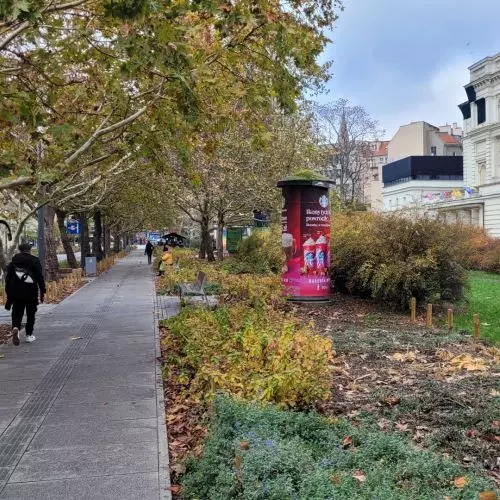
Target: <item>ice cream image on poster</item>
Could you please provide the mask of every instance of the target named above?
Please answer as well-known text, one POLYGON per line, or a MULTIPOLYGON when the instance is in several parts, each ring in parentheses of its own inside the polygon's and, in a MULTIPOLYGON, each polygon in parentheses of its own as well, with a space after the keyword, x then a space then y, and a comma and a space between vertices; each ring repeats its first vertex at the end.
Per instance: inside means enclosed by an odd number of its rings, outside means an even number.
POLYGON ((312 273, 315 268, 316 257, 315 248, 315 242, 311 237, 303 243, 303 250, 304 266, 307 273, 312 273))
POLYGON ((328 248, 326 236, 322 235, 316 240, 315 250, 316 268, 319 275, 324 274, 325 270, 329 267, 326 259, 327 259, 328 248))
POLYGON ((282 273, 283 294, 290 300, 297 301, 309 301, 324 302, 329 300, 331 291, 330 274, 330 213, 329 190, 333 182, 327 179, 322 178, 311 172, 303 178, 298 175, 280 181, 278 185, 282 190, 282 246, 284 263, 282 273))

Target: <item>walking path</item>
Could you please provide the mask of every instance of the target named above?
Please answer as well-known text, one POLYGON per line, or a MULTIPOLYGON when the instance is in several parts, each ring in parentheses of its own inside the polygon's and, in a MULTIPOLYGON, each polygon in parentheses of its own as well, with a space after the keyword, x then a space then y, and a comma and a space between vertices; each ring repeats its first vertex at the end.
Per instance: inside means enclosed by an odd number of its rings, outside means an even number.
MULTIPOLYGON (((32 344, 21 343, 19 347, 8 345, 0 346, 0 499, 75 500, 97 499, 116 500, 154 500, 170 498, 168 476, 168 455, 160 365, 156 359, 159 355, 154 309, 154 291, 150 268, 140 250, 136 251, 105 274, 39 317, 35 330, 38 340, 32 344)), ((178 303, 172 303, 162 314, 173 314, 178 303)))

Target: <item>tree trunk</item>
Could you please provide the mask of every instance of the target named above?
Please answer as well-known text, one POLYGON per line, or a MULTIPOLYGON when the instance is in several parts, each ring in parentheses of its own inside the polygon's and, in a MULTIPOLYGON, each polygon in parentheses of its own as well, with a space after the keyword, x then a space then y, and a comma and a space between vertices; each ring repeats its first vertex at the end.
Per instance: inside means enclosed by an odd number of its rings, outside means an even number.
POLYGON ((111 249, 111 231, 108 227, 108 224, 106 224, 104 233, 105 235, 105 246, 104 250, 105 256, 106 256, 110 255, 111 249))
POLYGON ((222 261, 224 257, 223 241, 224 219, 224 214, 220 213, 219 213, 218 217, 217 226, 217 260, 222 261))
POLYGON ((74 269, 78 268, 78 264, 72 247, 64 226, 64 221, 67 214, 63 210, 56 209, 56 213, 58 226, 62 243, 67 257, 67 261, 70 268, 74 269))
POLYGON ((199 255, 199 259, 206 259, 211 262, 215 261, 211 237, 209 229, 209 219, 207 215, 202 215, 201 232, 201 239, 199 255))
POLYGON ((117 253, 121 251, 121 238, 118 231, 117 230, 114 234, 114 252, 117 253))
POLYGON ((57 280, 59 267, 57 255, 57 242, 54 229, 55 213, 55 207, 46 204, 45 211, 45 247, 46 277, 47 281, 57 280))
POLYGON ((81 242, 81 267, 85 269, 85 259, 86 255, 90 254, 90 245, 89 234, 88 219, 87 214, 81 212, 80 216, 80 220, 81 242))
POLYGON ((97 211, 94 215, 94 224, 93 247, 93 252, 96 256, 96 259, 98 262, 102 260, 103 256, 102 243, 102 221, 101 212, 97 211))

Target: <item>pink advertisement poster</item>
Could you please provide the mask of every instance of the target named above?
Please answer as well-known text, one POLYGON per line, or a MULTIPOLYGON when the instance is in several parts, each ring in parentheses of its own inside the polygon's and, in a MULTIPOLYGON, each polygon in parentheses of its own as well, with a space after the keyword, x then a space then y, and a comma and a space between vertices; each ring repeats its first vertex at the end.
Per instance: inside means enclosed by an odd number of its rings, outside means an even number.
POLYGON ((293 299, 308 300, 321 300, 328 299, 330 295, 330 278, 329 274, 330 256, 330 208, 328 188, 311 185, 284 185, 282 189, 283 197, 282 220, 282 245, 284 257, 284 265, 282 275, 282 280, 284 287, 284 294, 293 299))

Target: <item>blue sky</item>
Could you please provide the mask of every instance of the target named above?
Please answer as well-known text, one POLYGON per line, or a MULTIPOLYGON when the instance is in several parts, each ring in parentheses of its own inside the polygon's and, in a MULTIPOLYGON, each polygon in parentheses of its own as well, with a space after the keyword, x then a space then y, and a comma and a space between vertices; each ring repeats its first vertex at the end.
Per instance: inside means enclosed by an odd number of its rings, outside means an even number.
POLYGON ((345 10, 341 13, 336 27, 331 35, 333 42, 324 53, 324 60, 333 60, 332 78, 328 84, 329 93, 318 100, 323 102, 332 101, 339 97, 347 98, 356 104, 364 106, 386 132, 384 137, 390 139, 400 125, 415 121, 424 120, 436 125, 457 121, 461 125, 461 117, 457 105, 466 99, 463 87, 468 81, 467 66, 485 57, 500 52, 500 0, 344 0, 345 10))

